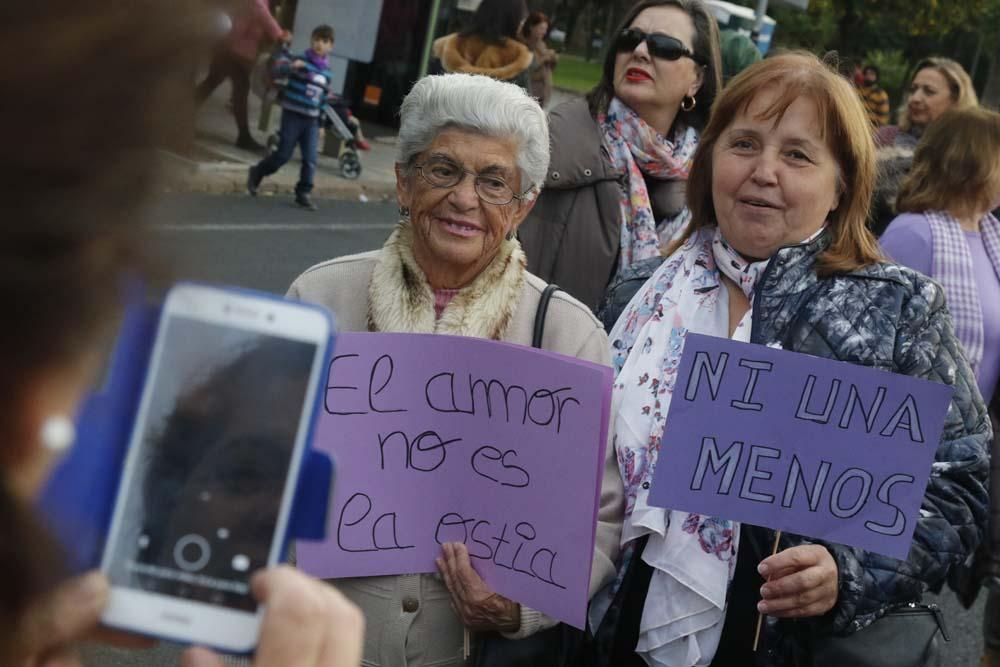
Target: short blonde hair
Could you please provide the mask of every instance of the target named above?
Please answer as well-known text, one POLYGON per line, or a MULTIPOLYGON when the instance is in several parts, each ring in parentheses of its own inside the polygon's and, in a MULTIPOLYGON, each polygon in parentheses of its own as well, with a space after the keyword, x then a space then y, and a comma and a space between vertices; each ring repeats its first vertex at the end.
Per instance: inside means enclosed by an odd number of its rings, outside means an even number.
POLYGON ((717 100, 694 157, 687 184, 687 201, 693 217, 687 235, 698 228, 717 223, 712 194, 713 150, 720 136, 739 114, 745 111, 761 90, 777 88, 779 95, 762 114, 763 118, 779 121, 790 105, 802 96, 815 102, 821 123, 821 133, 839 166, 840 205, 830 214, 831 246, 817 259, 817 272, 821 275, 843 273, 883 260, 876 241, 866 226, 866 221, 876 178, 876 157, 870 122, 858 95, 850 83, 820 61, 815 55, 805 52, 788 52, 754 64, 732 79, 717 100))
POLYGON ((991 208, 995 198, 1000 191, 1000 113, 974 107, 948 110, 926 130, 915 152, 911 170, 901 186, 897 200, 897 208, 900 212, 945 211, 965 215, 991 208))
MULTIPOLYGON (((951 98, 955 109, 978 107, 979 101, 970 77, 959 63, 951 59, 940 57, 931 57, 920 61, 915 68, 909 84, 911 85, 917 74, 924 69, 932 68, 939 72, 948 83, 951 98)), ((900 116, 898 126, 905 131, 909 131, 912 126, 906 106, 900 116)))

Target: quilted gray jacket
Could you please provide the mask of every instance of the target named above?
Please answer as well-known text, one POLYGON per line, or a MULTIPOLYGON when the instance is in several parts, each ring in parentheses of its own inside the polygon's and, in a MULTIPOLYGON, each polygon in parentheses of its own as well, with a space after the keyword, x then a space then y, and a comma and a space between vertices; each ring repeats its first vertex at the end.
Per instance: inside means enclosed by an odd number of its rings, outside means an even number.
MULTIPOLYGON (((814 269, 816 256, 829 245, 828 233, 809 244, 787 247, 777 251, 759 282, 754 299, 751 342, 762 344, 780 343, 781 348, 931 380, 955 387, 907 561, 902 561, 838 544, 826 544, 839 568, 839 597, 836 605, 826 616, 810 621, 783 621, 767 625, 766 650, 758 654, 758 665, 794 665, 810 652, 805 638, 820 633, 848 634, 869 625, 896 604, 920 599, 925 590, 941 586, 951 568, 975 550, 983 536, 989 509, 988 493, 990 422, 973 374, 957 341, 941 288, 928 278, 904 267, 886 263, 868 266, 850 273, 820 279, 814 269)), ((775 536, 767 529, 747 527, 743 539, 748 549, 766 558, 775 536)), ((806 542, 803 537, 783 535, 782 549, 806 542)))

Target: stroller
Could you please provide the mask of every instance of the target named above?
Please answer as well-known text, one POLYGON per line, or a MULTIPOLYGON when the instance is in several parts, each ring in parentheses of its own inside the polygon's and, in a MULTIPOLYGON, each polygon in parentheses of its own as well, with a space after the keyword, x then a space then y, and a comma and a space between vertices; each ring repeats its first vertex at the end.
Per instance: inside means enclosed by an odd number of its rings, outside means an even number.
MULTIPOLYGON (((356 179, 361 175, 362 169, 356 139, 353 133, 341 116, 350 118, 351 114, 344 100, 338 96, 329 100, 322 108, 320 118, 321 127, 333 131, 339 140, 338 157, 341 177, 352 180, 356 179)), ((254 91, 265 104, 274 103, 283 84, 282 80, 273 78, 271 74, 274 58, 282 52, 287 52, 288 46, 284 44, 267 58, 262 58, 255 68, 251 81, 254 91)), ((278 132, 269 135, 265 143, 268 155, 276 150, 279 142, 278 132)))
MULTIPOLYGON (((341 176, 346 179, 354 180, 360 176, 362 169, 355 137, 346 123, 342 120, 334 106, 335 103, 328 102, 322 107, 320 119, 321 127, 334 132, 339 141, 338 158, 341 176)), ((268 155, 278 148, 279 141, 278 133, 272 133, 268 138, 266 143, 268 155)))

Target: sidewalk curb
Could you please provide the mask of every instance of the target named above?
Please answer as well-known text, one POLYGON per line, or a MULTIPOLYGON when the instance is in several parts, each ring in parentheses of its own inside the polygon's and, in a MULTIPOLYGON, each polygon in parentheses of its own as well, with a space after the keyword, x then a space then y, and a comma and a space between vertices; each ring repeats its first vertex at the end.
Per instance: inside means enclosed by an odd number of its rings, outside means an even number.
MULTIPOLYGON (((246 193, 246 167, 239 172, 204 171, 191 174, 170 174, 165 179, 164 190, 170 192, 184 192, 210 194, 229 194, 246 193)), ((344 200, 358 200, 363 195, 369 201, 393 201, 396 196, 395 185, 358 181, 345 181, 344 183, 328 184, 317 183, 312 191, 314 197, 344 200)), ((260 186, 259 196, 294 196, 294 183, 283 183, 276 181, 267 181, 260 186)))
MULTIPOLYGON (((246 193, 247 172, 251 163, 240 161, 201 162, 167 150, 159 150, 158 154, 163 175, 163 189, 168 192, 185 192, 209 194, 227 194, 246 193)), ((370 201, 393 201, 396 196, 395 184, 364 179, 348 180, 332 174, 323 174, 321 178, 317 178, 312 194, 316 197, 344 200, 357 200, 363 196, 370 201)), ((291 180, 269 179, 260 186, 259 192, 261 196, 294 195, 295 182, 293 176, 291 180)), ((213 147, 212 152, 221 153, 213 147)))

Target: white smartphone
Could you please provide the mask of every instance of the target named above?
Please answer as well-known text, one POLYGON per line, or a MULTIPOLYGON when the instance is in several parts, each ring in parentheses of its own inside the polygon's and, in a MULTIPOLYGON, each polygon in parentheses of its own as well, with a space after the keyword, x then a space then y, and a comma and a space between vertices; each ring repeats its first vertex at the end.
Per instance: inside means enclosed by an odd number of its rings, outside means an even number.
POLYGON ((197 285, 182 284, 169 291, 156 335, 101 564, 112 585, 110 602, 101 619, 107 626, 237 653, 250 652, 256 645, 262 612, 251 593, 249 583, 252 573, 279 561, 330 335, 330 320, 321 310, 303 305, 197 285))

